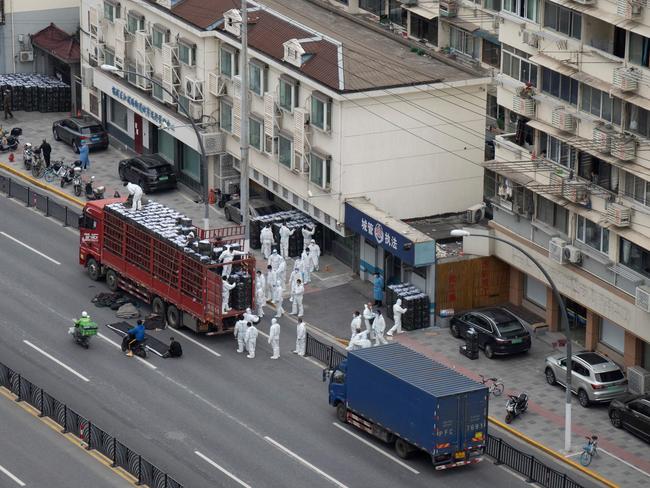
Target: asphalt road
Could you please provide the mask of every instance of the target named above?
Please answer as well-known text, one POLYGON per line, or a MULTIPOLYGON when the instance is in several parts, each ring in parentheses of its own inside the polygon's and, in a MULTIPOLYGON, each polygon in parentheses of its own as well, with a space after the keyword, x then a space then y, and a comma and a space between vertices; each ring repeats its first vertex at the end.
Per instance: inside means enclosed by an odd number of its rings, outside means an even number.
MULTIPOLYGON (((78 264, 78 235, 17 203, 2 197, 0 211, 0 359, 141 454, 188 487, 277 487, 282 486, 337 487, 430 487, 457 487, 469 484, 473 487, 523 487, 527 484, 504 469, 487 461, 475 466, 436 473, 425 455, 402 463, 387 447, 363 434, 337 425, 333 408, 328 406, 326 386, 320 381, 321 367, 291 354, 295 339, 295 325, 289 319, 282 319, 281 360, 270 360, 270 347, 260 334, 257 357, 251 361, 236 353, 232 337, 197 337, 187 330, 180 339, 186 355, 179 360, 150 357, 146 362, 123 356, 117 345, 119 338, 105 327, 101 331, 105 338, 95 337, 88 351, 76 346, 66 331, 81 310, 88 310, 101 325, 116 320, 111 310, 94 308, 89 299, 105 288, 103 284, 90 281, 78 264)), ((267 314, 259 330, 268 332, 270 321, 267 314)), ((163 340, 178 333, 169 331, 160 333, 163 340)))
POLYGON ((91 486, 95 488, 123 488, 131 485, 126 480, 120 477, 108 467, 99 463, 80 447, 74 445, 60 434, 7 398, 0 396, 0 467, 0 487, 72 487, 91 486))

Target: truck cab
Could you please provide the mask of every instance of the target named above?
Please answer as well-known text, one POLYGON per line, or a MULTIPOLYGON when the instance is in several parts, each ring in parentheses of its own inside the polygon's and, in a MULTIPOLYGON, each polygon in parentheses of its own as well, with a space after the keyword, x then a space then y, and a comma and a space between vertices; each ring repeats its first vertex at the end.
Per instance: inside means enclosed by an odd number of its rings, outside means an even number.
POLYGON ((343 360, 339 365, 339 366, 332 370, 324 370, 324 376, 329 378, 329 404, 335 407, 341 403, 345 405, 347 400, 346 395, 346 373, 347 361, 343 360))

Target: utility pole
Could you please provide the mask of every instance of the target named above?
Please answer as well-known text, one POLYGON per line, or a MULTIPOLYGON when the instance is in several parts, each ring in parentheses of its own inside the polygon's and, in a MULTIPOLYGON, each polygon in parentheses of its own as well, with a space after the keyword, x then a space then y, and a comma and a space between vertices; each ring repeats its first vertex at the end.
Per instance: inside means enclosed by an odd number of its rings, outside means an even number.
POLYGON ((241 30, 240 75, 241 81, 241 104, 240 143, 241 154, 240 157, 240 207, 244 229, 245 248, 248 248, 250 241, 249 206, 249 163, 248 159, 249 153, 249 115, 248 111, 249 87, 248 56, 247 35, 248 27, 247 0, 242 0, 241 7, 241 15, 242 19, 241 30))

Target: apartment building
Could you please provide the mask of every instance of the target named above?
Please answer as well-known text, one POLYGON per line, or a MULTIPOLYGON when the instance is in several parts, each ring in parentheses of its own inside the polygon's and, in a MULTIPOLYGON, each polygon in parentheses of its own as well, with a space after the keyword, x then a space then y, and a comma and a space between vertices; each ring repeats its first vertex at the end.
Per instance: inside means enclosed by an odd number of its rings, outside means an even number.
MULTIPOLYGON (((486 88, 489 79, 466 71, 462 66, 417 55, 403 45, 346 20, 293 1, 269 0, 263 5, 251 1, 248 18, 249 42, 249 119, 251 188, 259 193, 269 192, 277 199, 304 212, 324 226, 326 248, 352 265, 368 247, 363 271, 384 270, 388 255, 400 246, 408 248, 402 257, 390 262, 390 270, 421 266, 426 270, 435 260, 434 252, 420 253, 419 249, 431 249, 432 242, 405 224, 391 233, 395 220, 461 211, 481 200, 486 88), (386 226, 374 234, 367 232, 368 215, 347 226, 346 212, 356 198, 364 208, 373 205, 372 221, 386 226)), ((156 85, 135 76, 104 73, 96 67, 104 63, 151 76, 172 92, 204 130, 203 136, 209 149, 207 186, 228 191, 228 184, 238 181, 241 124, 240 29, 243 19, 231 0, 144 1, 140 0, 83 0, 82 47, 85 110, 104 121, 112 135, 137 152, 159 152, 175 163, 184 183, 196 189, 202 188, 197 142, 174 100, 156 85)))
MULTIPOLYGON (((639 365, 650 369, 650 103, 649 73, 650 13, 643 0, 503 0, 499 36, 502 46, 501 72, 497 81, 497 101, 506 133, 496 136, 495 160, 486 162, 485 195, 493 203, 494 219, 491 224, 494 234, 526 247, 549 270, 568 306, 573 338, 589 350, 600 350, 628 366, 639 365)), ((560 324, 558 306, 539 272, 525 257, 505 244, 495 243, 491 252, 511 266, 510 300, 540 310, 554 331, 560 324)))

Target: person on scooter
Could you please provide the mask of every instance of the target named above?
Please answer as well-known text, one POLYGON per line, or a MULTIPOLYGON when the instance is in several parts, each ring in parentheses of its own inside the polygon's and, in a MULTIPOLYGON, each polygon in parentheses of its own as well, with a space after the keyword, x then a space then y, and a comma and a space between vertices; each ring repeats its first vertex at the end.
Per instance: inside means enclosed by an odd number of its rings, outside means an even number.
POLYGON ((133 355, 132 348, 136 345, 144 341, 145 335, 145 327, 143 323, 142 319, 138 319, 136 326, 128 330, 127 333, 131 339, 128 344, 127 351, 127 356, 132 357, 133 355))
POLYGON ((90 327, 94 325, 89 315, 86 311, 82 311, 81 318, 74 322, 75 331, 75 335, 81 334, 81 330, 87 327, 90 327))

